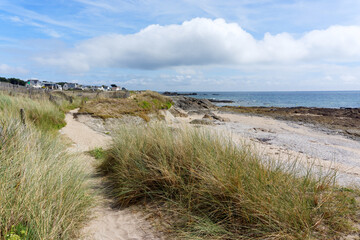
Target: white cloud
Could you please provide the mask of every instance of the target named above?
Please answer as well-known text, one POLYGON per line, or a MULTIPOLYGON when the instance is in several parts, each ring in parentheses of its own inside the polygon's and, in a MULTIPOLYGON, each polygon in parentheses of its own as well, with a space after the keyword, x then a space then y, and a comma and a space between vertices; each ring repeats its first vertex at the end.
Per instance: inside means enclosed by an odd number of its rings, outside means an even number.
POLYGON ((42 63, 63 67, 68 70, 81 72, 100 67, 148 69, 153 69, 182 66, 204 66, 208 65, 233 66, 256 64, 278 64, 302 61, 333 61, 337 62, 360 61, 360 26, 333 26, 327 29, 308 32, 298 39, 287 33, 273 35, 266 33, 263 39, 257 40, 250 34, 243 30, 237 23, 228 23, 221 19, 214 20, 202 18, 196 18, 179 25, 169 25, 165 26, 151 25, 135 34, 123 35, 117 34, 107 35, 90 39, 79 43, 75 48, 56 56, 48 58, 37 58, 42 63))
POLYGON ((25 74, 29 72, 25 69, 20 67, 13 67, 6 64, 0 64, 0 74, 25 74))

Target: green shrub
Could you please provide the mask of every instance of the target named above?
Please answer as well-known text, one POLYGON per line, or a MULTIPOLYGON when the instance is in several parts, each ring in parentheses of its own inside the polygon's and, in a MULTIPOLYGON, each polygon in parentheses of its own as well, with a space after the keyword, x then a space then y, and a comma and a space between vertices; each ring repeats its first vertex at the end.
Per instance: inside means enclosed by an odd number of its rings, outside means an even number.
POLYGON ((91 156, 92 156, 96 159, 103 159, 105 156, 105 151, 100 147, 101 148, 96 148, 92 150, 89 152, 91 156))
POLYGON ((147 110, 151 109, 151 104, 150 103, 146 101, 143 101, 139 103, 139 106, 144 109, 147 110))
POLYGON ((351 219, 355 218, 357 192, 339 190, 334 180, 335 175, 331 172, 313 173, 313 169, 295 164, 281 164, 272 160, 264 161, 248 146, 236 146, 229 138, 205 130, 189 128, 181 129, 174 129, 159 124, 142 127, 136 126, 123 126, 115 136, 113 145, 100 168, 107 176, 112 185, 113 195, 119 205, 126 206, 145 200, 164 201, 169 207, 168 211, 175 215, 170 224, 175 232, 181 232, 183 237, 202 239, 293 239, 331 239, 338 234, 351 231, 351 219))

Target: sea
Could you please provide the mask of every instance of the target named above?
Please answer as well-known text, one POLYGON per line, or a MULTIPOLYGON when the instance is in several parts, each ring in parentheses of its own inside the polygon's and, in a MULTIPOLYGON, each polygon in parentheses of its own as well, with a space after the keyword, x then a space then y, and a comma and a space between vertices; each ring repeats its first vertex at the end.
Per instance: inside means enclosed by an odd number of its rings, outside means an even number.
MULTIPOLYGON (((189 97, 222 100, 228 100, 235 101, 232 103, 215 103, 216 105, 221 106, 227 105, 228 106, 252 106, 275 107, 301 107, 299 106, 307 107, 330 108, 360 108, 360 91, 285 91, 263 92, 243 92, 196 92, 198 95, 192 95, 189 97)), ((178 93, 184 93, 183 91, 178 93)))

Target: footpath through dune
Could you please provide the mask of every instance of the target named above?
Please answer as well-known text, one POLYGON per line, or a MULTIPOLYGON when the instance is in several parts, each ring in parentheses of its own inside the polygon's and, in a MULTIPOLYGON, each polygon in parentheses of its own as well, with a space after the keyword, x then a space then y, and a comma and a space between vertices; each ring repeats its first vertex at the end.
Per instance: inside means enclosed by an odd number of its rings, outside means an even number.
POLYGON ((150 223, 146 220, 146 216, 140 212, 135 207, 124 209, 112 208, 112 200, 106 197, 104 193, 103 181, 96 173, 96 171, 93 165, 95 159, 84 153, 97 147, 106 148, 111 142, 111 137, 95 131, 84 124, 77 121, 74 117, 74 113, 77 113, 78 109, 70 111, 65 118, 67 124, 60 132, 72 140, 74 144, 69 150, 83 155, 84 164, 91 166, 91 186, 96 192, 96 205, 92 212, 91 220, 82 230, 82 235, 81 239, 88 240, 119 240, 162 239, 164 238, 155 232, 150 223))

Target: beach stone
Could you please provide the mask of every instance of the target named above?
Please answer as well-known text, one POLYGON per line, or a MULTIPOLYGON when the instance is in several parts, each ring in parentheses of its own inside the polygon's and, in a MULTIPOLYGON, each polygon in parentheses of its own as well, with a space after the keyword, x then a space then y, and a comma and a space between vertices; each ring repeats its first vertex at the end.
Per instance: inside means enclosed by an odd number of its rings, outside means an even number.
POLYGON ((206 113, 203 117, 203 119, 218 120, 216 121, 224 122, 228 122, 231 120, 227 118, 224 118, 215 114, 211 112, 210 113, 206 113))
POLYGON ((207 109, 209 110, 216 109, 216 106, 206 99, 200 99, 188 97, 180 96, 175 96, 171 97, 173 101, 175 106, 181 109, 186 111, 195 110, 202 110, 207 109))
POLYGON ((169 110, 170 113, 175 117, 188 117, 188 114, 186 112, 179 108, 172 106, 169 110))
POLYGON ((351 135, 353 135, 359 137, 360 137, 360 130, 358 129, 347 129, 346 132, 347 133, 351 135))
POLYGON ((188 111, 188 113, 186 114, 191 115, 201 115, 210 113, 210 110, 204 109, 202 110, 194 110, 188 111))
POLYGON ((213 120, 205 119, 195 119, 191 121, 190 124, 194 124, 205 125, 215 125, 213 120))

